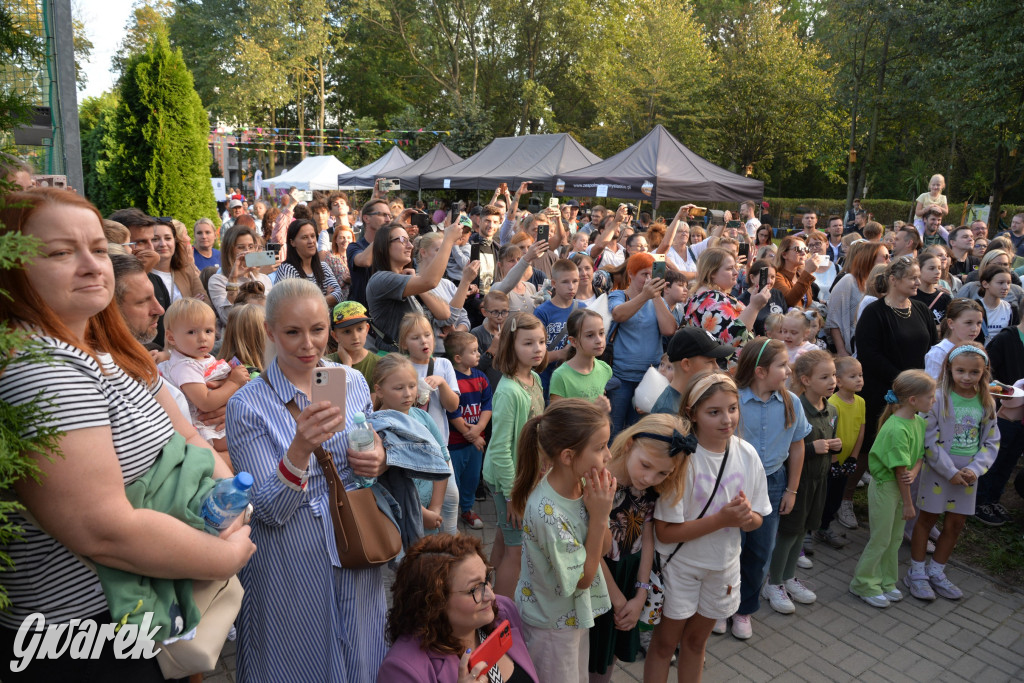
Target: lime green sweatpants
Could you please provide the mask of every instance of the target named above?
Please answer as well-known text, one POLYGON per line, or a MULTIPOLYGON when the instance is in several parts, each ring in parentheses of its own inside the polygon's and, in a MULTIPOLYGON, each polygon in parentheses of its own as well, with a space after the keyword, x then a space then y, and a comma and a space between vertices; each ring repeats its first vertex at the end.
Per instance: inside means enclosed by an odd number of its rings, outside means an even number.
POLYGON ((895 588, 898 576, 898 554, 904 530, 903 511, 903 500, 897 483, 893 481, 879 483, 872 479, 868 491, 870 536, 856 567, 850 590, 857 595, 868 597, 880 595, 895 588))

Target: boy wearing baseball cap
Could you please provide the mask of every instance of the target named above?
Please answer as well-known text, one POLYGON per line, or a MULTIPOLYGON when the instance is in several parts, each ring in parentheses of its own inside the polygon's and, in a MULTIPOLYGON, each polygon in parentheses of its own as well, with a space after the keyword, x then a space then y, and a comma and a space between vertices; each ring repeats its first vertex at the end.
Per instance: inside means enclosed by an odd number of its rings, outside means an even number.
POLYGON ((714 336, 700 327, 687 326, 675 331, 668 344, 667 351, 668 358, 673 368, 673 378, 670 384, 666 387, 653 406, 651 413, 663 413, 678 414, 682 393, 693 376, 705 370, 714 371, 718 369, 718 359, 725 359, 732 355, 735 350, 732 346, 721 345, 714 336))
POLYGON ((347 354, 349 360, 348 364, 362 374, 369 385, 373 387, 373 376, 379 357, 364 347, 366 341, 371 320, 367 313, 367 308, 357 301, 344 301, 337 304, 332 311, 332 322, 331 335, 338 344, 339 352, 325 357, 330 361, 340 363, 344 362, 341 352, 347 354))

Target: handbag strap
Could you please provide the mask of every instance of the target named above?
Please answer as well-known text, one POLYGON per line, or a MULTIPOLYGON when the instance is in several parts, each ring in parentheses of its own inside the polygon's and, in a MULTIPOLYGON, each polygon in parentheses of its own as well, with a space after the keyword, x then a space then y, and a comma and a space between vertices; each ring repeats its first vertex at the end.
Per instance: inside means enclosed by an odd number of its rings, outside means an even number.
MULTIPOLYGON (((338 492, 338 499, 341 504, 345 504, 347 501, 344 484, 337 469, 332 457, 325 451, 321 445, 316 447, 313 452, 324 474, 327 479, 329 488, 334 486, 338 492)), ((294 400, 294 398, 285 404, 288 411, 296 422, 300 413, 299 409, 294 400)))
MULTIPOLYGON (((721 482, 729 452, 729 447, 727 444, 717 475, 712 491, 703 509, 696 519, 703 518, 716 494, 721 482)), ((667 565, 685 542, 680 542, 664 562, 663 566, 667 565)))
POLYGON ((944 293, 940 290, 941 291, 938 291, 935 297, 929 305, 928 308, 930 310, 932 309, 942 295, 944 293))

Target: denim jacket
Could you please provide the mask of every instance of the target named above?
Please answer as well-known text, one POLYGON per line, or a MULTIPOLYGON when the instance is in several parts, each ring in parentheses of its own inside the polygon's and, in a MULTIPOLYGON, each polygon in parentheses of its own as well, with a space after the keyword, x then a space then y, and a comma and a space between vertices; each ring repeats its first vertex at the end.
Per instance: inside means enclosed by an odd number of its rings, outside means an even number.
MULTIPOLYGON (((369 416, 368 421, 381 438, 386 452, 387 471, 375 481, 370 480, 380 508, 393 520, 400 531, 404 549, 423 536, 422 512, 414 478, 432 481, 446 479, 450 474, 450 467, 435 439, 424 426, 408 415, 392 410, 380 410, 369 416)), ((395 561, 400 561, 404 552, 395 561)))

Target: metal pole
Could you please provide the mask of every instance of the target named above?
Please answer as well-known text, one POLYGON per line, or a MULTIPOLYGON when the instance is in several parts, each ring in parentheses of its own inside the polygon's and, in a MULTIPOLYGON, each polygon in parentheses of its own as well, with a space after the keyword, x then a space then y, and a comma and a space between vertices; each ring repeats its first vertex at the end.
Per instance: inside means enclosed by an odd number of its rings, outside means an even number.
POLYGON ((82 155, 79 125, 73 37, 72 14, 70 0, 46 0, 51 3, 56 67, 57 105, 62 133, 64 164, 64 169, 69 185, 80 191, 84 191, 84 178, 82 166, 82 155))

